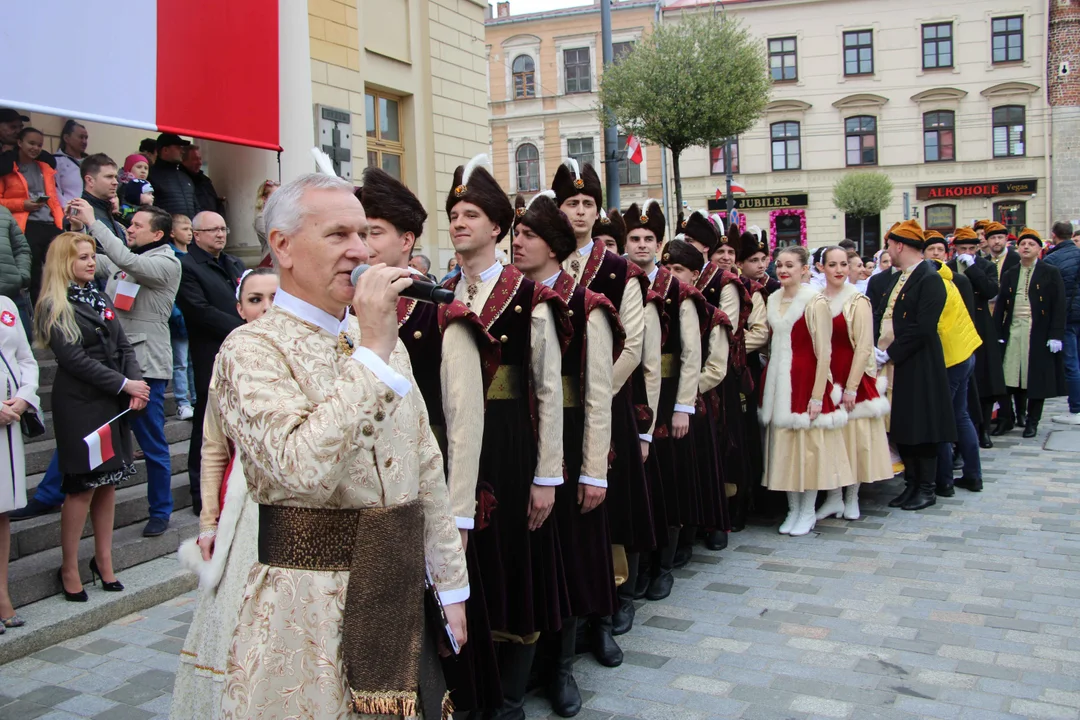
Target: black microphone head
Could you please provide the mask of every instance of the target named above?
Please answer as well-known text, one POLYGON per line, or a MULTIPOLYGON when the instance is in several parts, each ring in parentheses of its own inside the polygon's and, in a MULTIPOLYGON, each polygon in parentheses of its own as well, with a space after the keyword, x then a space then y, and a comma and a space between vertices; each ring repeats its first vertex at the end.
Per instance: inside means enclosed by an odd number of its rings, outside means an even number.
POLYGON ((431 293, 431 298, 433 302, 440 304, 448 304, 453 302, 455 298, 453 291, 442 287, 436 286, 431 293))
POLYGON ((366 264, 361 264, 355 268, 351 273, 350 277, 350 281, 353 286, 357 284, 359 279, 362 274, 370 268, 370 265, 366 264))

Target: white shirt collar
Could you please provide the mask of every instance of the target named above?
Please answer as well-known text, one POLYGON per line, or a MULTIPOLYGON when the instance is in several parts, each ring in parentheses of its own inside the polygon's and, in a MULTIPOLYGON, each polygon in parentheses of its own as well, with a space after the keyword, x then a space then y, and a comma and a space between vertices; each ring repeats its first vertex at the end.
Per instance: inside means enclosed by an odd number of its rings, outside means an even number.
POLYGON ((591 253, 594 246, 595 241, 590 239, 589 243, 582 247, 577 249, 578 255, 582 256, 586 256, 591 253))
MULTIPOLYGON (((480 282, 485 283, 497 278, 501 274, 503 266, 497 260, 494 264, 480 273, 479 280, 480 282)), ((469 283, 469 278, 463 273, 463 278, 469 283)))
POLYGON ((656 277, 658 273, 659 266, 655 264, 653 270, 646 276, 649 278, 650 284, 654 282, 656 277))
POLYGON ((275 295, 274 305, 305 321, 312 323, 331 335, 336 336, 348 328, 348 314, 347 309, 343 319, 339 319, 319 308, 286 292, 280 288, 275 295))
POLYGON ((552 288, 557 280, 562 271, 560 270, 548 278, 541 281, 542 284, 550 288, 552 288))

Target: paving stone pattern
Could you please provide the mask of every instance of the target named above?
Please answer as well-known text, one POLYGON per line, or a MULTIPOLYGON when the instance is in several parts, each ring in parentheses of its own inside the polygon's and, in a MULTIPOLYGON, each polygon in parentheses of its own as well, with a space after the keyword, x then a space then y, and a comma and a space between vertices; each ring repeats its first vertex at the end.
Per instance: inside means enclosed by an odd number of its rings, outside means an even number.
MULTIPOLYGON (((633 633, 619 639, 627 657, 620 669, 604 669, 584 655, 574 667, 585 702, 581 720, 665 720, 829 718, 987 720, 1010 718, 1080 718, 1080 446, 1073 444, 1071 453, 1042 450, 1052 423, 1046 422, 1037 440, 1022 441, 1017 431, 983 454, 986 489, 980 495, 961 490, 928 512, 891 511, 884 504, 900 490, 899 480, 862 488, 864 518, 858 522, 824 521, 810 537, 786 539, 772 527, 752 527, 731 537, 729 548, 719 555, 699 548, 665 602, 641 604, 633 633)), ((0 667, 0 720, 97 718, 143 720, 167 718, 173 677, 196 597, 192 592, 100 630, 0 667)), ((529 718, 555 717, 544 699, 533 695, 526 704, 529 718)), ((1047 418, 1064 409, 1058 400, 1047 407, 1047 418)))

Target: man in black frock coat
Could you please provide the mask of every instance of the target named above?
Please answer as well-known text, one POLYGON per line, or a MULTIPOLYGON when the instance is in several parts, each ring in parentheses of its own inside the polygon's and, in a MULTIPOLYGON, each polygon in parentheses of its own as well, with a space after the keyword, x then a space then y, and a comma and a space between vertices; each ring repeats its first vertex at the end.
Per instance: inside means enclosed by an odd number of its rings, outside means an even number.
POLYGON ((938 443, 955 442, 957 438, 949 384, 937 325, 946 302, 946 289, 935 268, 923 259, 925 243, 922 228, 913 219, 900 224, 889 233, 886 242, 892 264, 899 269, 886 293, 886 310, 879 344, 888 346, 875 352, 880 362, 892 362, 894 366, 890 435, 897 447, 905 467, 905 492, 889 504, 908 510, 918 510, 935 504, 936 470, 938 443))

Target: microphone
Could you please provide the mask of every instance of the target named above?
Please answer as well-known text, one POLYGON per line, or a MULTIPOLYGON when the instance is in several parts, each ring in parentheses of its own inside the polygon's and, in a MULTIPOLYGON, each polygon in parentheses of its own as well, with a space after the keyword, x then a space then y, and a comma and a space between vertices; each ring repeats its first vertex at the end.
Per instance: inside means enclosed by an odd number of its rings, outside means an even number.
MULTIPOLYGON (((399 296, 424 302, 443 304, 451 303, 454 299, 454 292, 425 280, 416 279, 423 276, 416 276, 412 278, 412 285, 402 290, 399 296)), ((356 285, 361 275, 371 267, 367 264, 360 264, 351 273, 350 279, 352 286, 356 285)))

